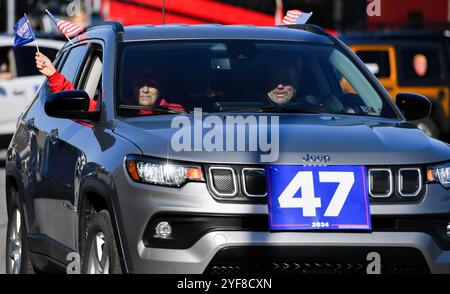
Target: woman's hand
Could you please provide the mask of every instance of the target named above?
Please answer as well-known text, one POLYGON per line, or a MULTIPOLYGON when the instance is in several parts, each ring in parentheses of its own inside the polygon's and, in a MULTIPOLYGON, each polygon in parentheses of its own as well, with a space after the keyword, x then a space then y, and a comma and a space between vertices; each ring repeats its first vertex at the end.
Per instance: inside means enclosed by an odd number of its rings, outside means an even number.
POLYGON ((37 52, 35 56, 36 64, 36 66, 40 73, 48 77, 52 76, 56 71, 56 69, 52 62, 48 57, 43 54, 39 52, 37 52))

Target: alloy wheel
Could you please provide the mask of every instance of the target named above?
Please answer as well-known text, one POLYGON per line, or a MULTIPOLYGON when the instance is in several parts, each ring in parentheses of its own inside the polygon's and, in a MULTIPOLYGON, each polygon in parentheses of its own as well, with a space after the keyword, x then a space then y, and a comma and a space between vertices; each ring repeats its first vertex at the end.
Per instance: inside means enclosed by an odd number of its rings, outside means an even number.
POLYGON ((19 274, 21 270, 22 250, 22 245, 21 232, 22 228, 21 224, 21 215, 20 210, 16 209, 11 220, 10 229, 8 238, 9 246, 9 250, 7 258, 8 262, 8 270, 10 274, 19 274))
POLYGON ((106 242, 105 236, 102 232, 98 232, 93 239, 90 248, 88 263, 88 274, 108 274, 109 272, 110 263, 108 245, 106 242))

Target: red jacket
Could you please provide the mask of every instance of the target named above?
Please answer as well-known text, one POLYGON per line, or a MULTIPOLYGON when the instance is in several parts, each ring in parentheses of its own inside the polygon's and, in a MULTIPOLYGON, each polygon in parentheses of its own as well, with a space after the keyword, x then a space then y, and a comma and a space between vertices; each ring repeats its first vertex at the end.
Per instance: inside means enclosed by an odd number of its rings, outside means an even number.
MULTIPOLYGON (((70 81, 66 79, 64 75, 63 75, 57 71, 54 74, 49 77, 48 76, 49 82, 49 86, 51 90, 52 93, 56 93, 62 91, 66 91, 75 90, 75 89, 73 85, 70 81)), ((89 111, 95 111, 97 107, 97 101, 90 99, 89 111)))
MULTIPOLYGON (((57 71, 49 77, 49 86, 52 93, 54 93, 62 91, 66 91, 75 90, 74 86, 70 81, 66 79, 64 75, 63 75, 57 71)), ((164 99, 162 99, 159 106, 166 106, 175 110, 183 111, 183 107, 179 104, 169 103, 164 99)), ((95 111, 97 108, 97 101, 90 99, 89 111, 95 111)), ((139 112, 140 115, 148 115, 153 114, 158 112, 150 110, 146 110, 140 109, 139 112)))

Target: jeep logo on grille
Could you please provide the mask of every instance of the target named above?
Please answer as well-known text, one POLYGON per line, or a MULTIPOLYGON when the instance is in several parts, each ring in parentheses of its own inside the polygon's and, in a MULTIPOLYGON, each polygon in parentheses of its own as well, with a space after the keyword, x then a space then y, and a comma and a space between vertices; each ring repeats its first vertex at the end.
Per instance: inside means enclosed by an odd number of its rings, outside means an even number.
POLYGON ((326 155, 312 155, 307 153, 307 154, 302 158, 304 162, 317 162, 326 163, 330 161, 331 160, 330 156, 326 155))

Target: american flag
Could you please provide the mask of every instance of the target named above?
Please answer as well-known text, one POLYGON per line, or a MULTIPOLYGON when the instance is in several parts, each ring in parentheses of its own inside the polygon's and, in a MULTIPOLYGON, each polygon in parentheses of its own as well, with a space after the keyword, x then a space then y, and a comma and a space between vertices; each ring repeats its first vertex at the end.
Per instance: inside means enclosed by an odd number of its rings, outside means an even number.
POLYGON ((307 22, 312 15, 313 14, 312 12, 308 13, 303 12, 299 10, 289 10, 286 15, 283 19, 282 22, 284 25, 299 24, 303 24, 307 23, 307 22))
POLYGON ((85 30, 82 26, 79 25, 68 21, 62 20, 59 19, 55 17, 47 10, 46 11, 46 12, 59 29, 66 37, 71 38, 77 35, 85 30))

